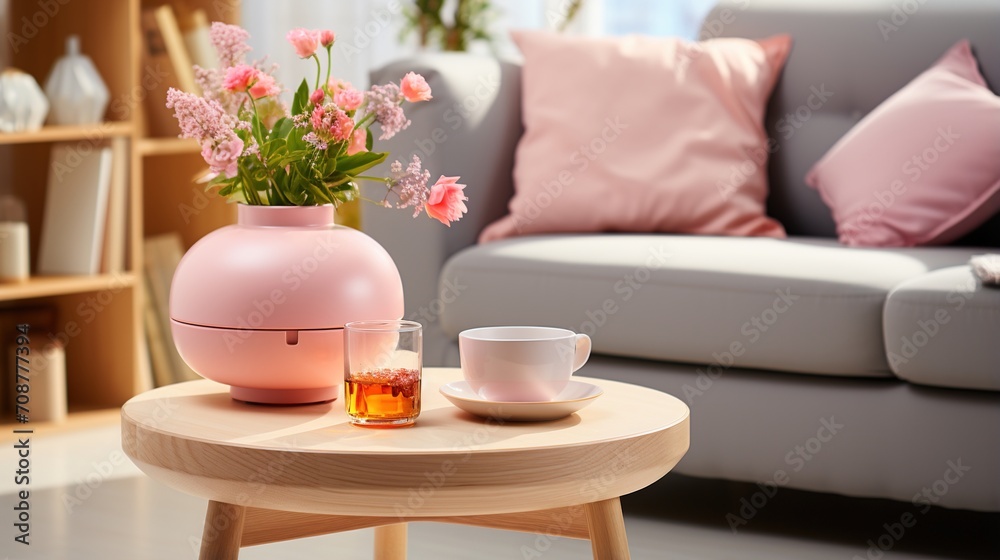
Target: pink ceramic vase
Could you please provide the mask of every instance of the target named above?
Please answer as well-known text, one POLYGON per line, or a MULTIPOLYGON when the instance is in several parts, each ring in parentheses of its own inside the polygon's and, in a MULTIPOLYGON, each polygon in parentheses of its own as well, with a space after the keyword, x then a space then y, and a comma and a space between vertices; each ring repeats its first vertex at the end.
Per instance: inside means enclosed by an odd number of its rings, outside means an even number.
POLYGON ((343 383, 343 325, 352 320, 400 319, 403 314, 403 292, 399 273, 389 254, 371 237, 351 228, 334 225, 334 206, 281 207, 238 205, 238 224, 220 228, 198 241, 181 260, 173 278, 170 296, 171 332, 180 355, 195 372, 209 379, 230 385, 233 399, 270 404, 294 404, 335 400, 343 383))

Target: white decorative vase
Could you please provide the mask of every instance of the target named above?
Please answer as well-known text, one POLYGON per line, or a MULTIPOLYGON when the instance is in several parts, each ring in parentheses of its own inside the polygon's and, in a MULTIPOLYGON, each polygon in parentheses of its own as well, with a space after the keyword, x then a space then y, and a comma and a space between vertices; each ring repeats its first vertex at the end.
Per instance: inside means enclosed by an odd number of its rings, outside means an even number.
POLYGON ((1 195, 0 200, 0 282, 15 281, 19 282, 28 280, 29 274, 29 229, 26 219, 26 212, 23 202, 11 195, 1 195))
POLYGON ((78 36, 72 35, 67 38, 65 55, 56 62, 45 84, 45 92, 52 105, 50 123, 60 125, 80 125, 97 123, 102 120, 110 98, 108 89, 90 58, 80 53, 80 40, 78 36))
POLYGON ((31 131, 39 129, 44 122, 49 109, 49 103, 41 89, 32 76, 14 68, 10 68, 0 73, 0 131, 9 133, 14 132, 31 131))

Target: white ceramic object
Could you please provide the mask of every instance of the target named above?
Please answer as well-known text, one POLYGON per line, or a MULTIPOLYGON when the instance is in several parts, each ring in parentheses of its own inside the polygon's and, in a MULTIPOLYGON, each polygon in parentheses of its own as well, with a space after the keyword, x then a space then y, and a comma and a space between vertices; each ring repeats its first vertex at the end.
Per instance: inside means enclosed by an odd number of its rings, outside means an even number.
POLYGON ((2 195, 0 199, 0 282, 19 282, 26 281, 29 276, 29 229, 26 219, 26 212, 23 202, 11 195, 2 195))
POLYGON ((602 394, 603 390, 595 385, 579 381, 571 380, 563 390, 552 401, 538 402, 500 402, 484 399, 464 381, 445 384, 439 389, 442 395, 459 408, 476 416, 513 421, 545 421, 563 418, 585 407, 602 394))
POLYGON ((44 122, 49 109, 49 103, 41 89, 32 76, 14 68, 10 68, 0 73, 0 131, 8 133, 17 132, 38 130, 44 122))
POLYGON ((461 332, 459 337, 461 365, 465 381, 486 400, 513 402, 551 401, 566 388, 572 374, 587 362, 592 347, 589 336, 559 328, 522 326, 476 328, 461 332))
POLYGON ((72 35, 67 38, 65 55, 56 62, 45 84, 45 92, 52 106, 50 122, 57 125, 80 125, 97 123, 102 120, 110 98, 109 91, 89 56, 81 54, 79 36, 72 35))
MULTIPOLYGON (((10 348, 8 362, 12 368, 16 361, 16 356, 21 355, 29 360, 27 373, 21 372, 27 377, 30 388, 30 401, 26 408, 30 409, 27 414, 31 422, 63 422, 67 416, 66 361, 65 350, 59 342, 50 343, 46 341, 44 347, 38 342, 42 339, 39 337, 34 345, 26 348, 31 352, 18 354, 17 345, 10 348)), ((13 388, 13 374, 11 374, 11 386, 13 388)), ((11 403, 15 398, 11 396, 11 403)))

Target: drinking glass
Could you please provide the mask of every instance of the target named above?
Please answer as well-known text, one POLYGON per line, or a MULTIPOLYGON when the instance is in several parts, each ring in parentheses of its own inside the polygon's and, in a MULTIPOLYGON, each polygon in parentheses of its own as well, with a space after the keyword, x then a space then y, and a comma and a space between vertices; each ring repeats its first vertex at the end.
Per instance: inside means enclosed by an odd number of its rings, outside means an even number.
POLYGON ((345 325, 344 333, 345 379, 345 396, 346 410, 351 422, 355 425, 385 427, 412 425, 420 412, 422 357, 422 328, 419 323, 403 320, 352 321, 345 325))

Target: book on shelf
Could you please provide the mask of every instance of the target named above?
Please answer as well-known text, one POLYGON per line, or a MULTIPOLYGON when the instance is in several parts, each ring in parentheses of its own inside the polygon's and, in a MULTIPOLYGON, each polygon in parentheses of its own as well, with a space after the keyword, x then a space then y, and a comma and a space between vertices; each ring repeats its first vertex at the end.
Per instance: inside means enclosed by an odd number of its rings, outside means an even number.
POLYGON ((112 157, 107 215, 103 245, 101 269, 102 273, 115 274, 123 272, 125 268, 127 207, 127 195, 129 179, 129 139, 125 137, 116 137, 111 140, 112 157))
POLYGON ((192 62, 203 68, 208 69, 218 67, 218 61, 215 49, 210 40, 210 24, 205 11, 201 9, 197 9, 185 14, 187 17, 182 20, 182 27, 185 44, 191 57, 192 62))
POLYGON ((154 16, 169 58, 181 89, 191 93, 200 93, 195 78, 192 60, 173 7, 167 3, 154 9, 154 16))
POLYGON ((179 128, 171 110, 165 107, 167 90, 171 87, 185 91, 196 92, 196 85, 190 59, 171 6, 166 5, 158 7, 142 8, 140 22, 143 39, 142 59, 144 71, 142 78, 144 87, 148 90, 144 101, 146 120, 146 135, 153 137, 176 137, 179 133, 179 128), (166 29, 161 25, 161 21, 166 23, 166 29))
POLYGON ((183 254, 183 247, 180 235, 176 233, 147 237, 144 243, 144 267, 149 307, 146 312, 147 331, 150 333, 149 344, 154 379, 160 384, 168 379, 172 382, 192 380, 201 378, 189 368, 177 351, 172 338, 169 309, 169 291, 173 275, 183 254), (155 321, 154 329, 149 329, 149 321, 155 321))
POLYGON ((52 146, 49 167, 48 182, 39 249, 38 270, 39 274, 65 274, 94 275, 100 271, 102 247, 107 214, 112 162, 112 150, 106 147, 91 149, 88 153, 78 149, 75 143, 58 143, 52 146))
POLYGON ((155 386, 160 387, 174 382, 173 366, 167 349, 155 306, 151 285, 148 276, 145 280, 145 294, 143 300, 143 319, 147 341, 148 357, 152 378, 155 386))

